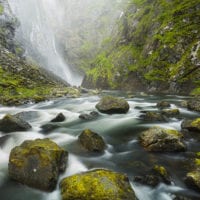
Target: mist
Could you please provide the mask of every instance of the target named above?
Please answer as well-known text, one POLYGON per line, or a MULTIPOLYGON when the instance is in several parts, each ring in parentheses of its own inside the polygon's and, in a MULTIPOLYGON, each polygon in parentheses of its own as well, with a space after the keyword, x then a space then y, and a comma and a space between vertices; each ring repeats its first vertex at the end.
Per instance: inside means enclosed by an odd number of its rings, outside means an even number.
POLYGON ((80 55, 80 49, 89 42, 94 44, 96 50, 101 46, 101 42, 112 33, 117 18, 119 18, 121 12, 120 7, 123 3, 122 1, 112 0, 36 0, 8 0, 13 13, 19 21, 20 25, 16 32, 16 40, 22 45, 25 50, 25 56, 29 57, 42 67, 50 71, 72 85, 79 86, 83 79, 83 74, 80 69, 80 67, 76 65, 76 59, 78 59, 80 55))

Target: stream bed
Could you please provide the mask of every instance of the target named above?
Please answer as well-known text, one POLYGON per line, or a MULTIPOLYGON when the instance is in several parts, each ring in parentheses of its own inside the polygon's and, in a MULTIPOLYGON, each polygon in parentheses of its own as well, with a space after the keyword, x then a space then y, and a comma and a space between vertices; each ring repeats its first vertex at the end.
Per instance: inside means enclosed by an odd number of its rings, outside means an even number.
POLYGON ((200 194, 188 188, 184 183, 183 179, 187 172, 184 166, 192 152, 196 152, 200 151, 200 137, 190 138, 185 137, 184 141, 187 147, 187 151, 178 153, 151 153, 145 151, 138 141, 138 137, 141 132, 153 126, 159 126, 171 129, 181 130, 181 123, 184 118, 192 119, 200 116, 200 113, 190 111, 185 108, 180 107, 180 102, 191 97, 174 96, 170 95, 163 96, 145 95, 137 95, 130 99, 128 95, 117 92, 106 92, 110 94, 126 98, 130 106, 129 112, 125 114, 116 114, 110 115, 99 113, 98 119, 90 120, 84 120, 79 118, 79 114, 88 113, 96 110, 95 106, 101 98, 98 96, 92 96, 86 95, 76 99, 70 98, 61 98, 36 104, 30 104, 17 107, 0 107, 0 119, 7 113, 14 114, 21 112, 30 112, 26 120, 30 123, 33 128, 29 131, 25 132, 15 132, 7 134, 0 132, 0 200, 60 200, 59 186, 59 182, 57 188, 54 192, 48 193, 33 189, 10 180, 8 176, 8 164, 9 154, 12 148, 21 144, 24 140, 40 138, 49 138, 68 151, 69 155, 68 165, 65 172, 60 176, 59 181, 65 177, 81 172, 87 171, 96 168, 105 168, 127 174, 139 200, 171 200, 175 199, 175 194, 182 196, 186 196, 190 199, 200 199, 200 194), (139 184, 133 181, 133 177, 142 174, 144 170, 152 168, 155 165, 163 165, 169 171, 173 181, 172 185, 161 184, 154 188, 139 184), (177 118, 172 118, 167 122, 147 122, 140 118, 142 111, 157 111, 156 103, 161 100, 165 100, 171 103, 171 108, 179 108, 181 115, 177 118), (103 137, 107 144, 107 148, 103 154, 97 153, 88 153, 81 147, 77 140, 79 135, 85 129, 90 129, 103 137), (63 113, 66 118, 64 122, 55 123, 60 127, 48 132, 42 131, 41 126, 52 120, 58 113, 63 113))

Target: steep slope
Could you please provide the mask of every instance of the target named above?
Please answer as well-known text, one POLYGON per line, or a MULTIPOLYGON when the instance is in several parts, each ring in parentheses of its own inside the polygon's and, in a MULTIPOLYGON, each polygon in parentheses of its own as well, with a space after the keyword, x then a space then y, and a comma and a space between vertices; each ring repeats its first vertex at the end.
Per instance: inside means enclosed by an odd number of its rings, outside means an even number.
POLYGON ((162 92, 187 94, 191 92, 194 94, 200 94, 200 1, 198 0, 135 0, 131 0, 123 15, 118 23, 118 32, 115 37, 110 38, 96 57, 86 72, 86 77, 82 86, 90 87, 113 88, 117 88, 133 90, 147 90, 151 92, 162 92))
POLYGON ((70 89, 67 88, 66 85, 59 80, 51 74, 41 70, 37 66, 32 64, 26 60, 23 56, 23 49, 16 43, 14 39, 15 31, 16 27, 19 25, 17 21, 10 12, 9 7, 6 0, 0 0, 0 104, 10 105, 17 104, 21 104, 28 101, 34 101, 38 102, 54 96, 59 92, 63 94, 63 95, 69 93, 70 89))

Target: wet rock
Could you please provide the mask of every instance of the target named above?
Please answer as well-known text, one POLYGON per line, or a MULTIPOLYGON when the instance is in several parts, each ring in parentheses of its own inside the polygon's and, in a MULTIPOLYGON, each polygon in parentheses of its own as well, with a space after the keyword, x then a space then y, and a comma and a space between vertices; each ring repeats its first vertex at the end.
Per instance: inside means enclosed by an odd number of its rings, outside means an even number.
POLYGON ((59 113, 55 118, 50 121, 53 122, 62 122, 67 118, 62 114, 64 113, 59 113))
POLYGON ((127 101, 121 98, 110 96, 104 96, 96 106, 96 107, 100 112, 109 114, 122 113, 127 113, 129 109, 129 105, 127 101))
POLYGON ((162 111, 161 114, 168 117, 175 117, 179 115, 180 113, 179 109, 166 109, 162 111))
POLYGON ((99 113, 95 111, 93 111, 88 114, 83 114, 79 115, 79 118, 85 120, 92 120, 96 119, 99 115, 99 113))
POLYGON ((195 170, 191 172, 187 173, 185 180, 186 184, 190 187, 194 189, 199 191, 200 193, 200 169, 196 170, 195 170))
POLYGON ((46 191, 52 191, 56 186, 59 174, 59 173, 64 171, 66 167, 68 153, 51 140, 47 139, 37 139, 35 140, 30 140, 24 141, 21 145, 16 147, 12 149, 10 154, 8 167, 9 173, 10 178, 18 182, 26 185, 31 187, 46 191))
POLYGON ((162 182, 164 182, 166 184, 171 184, 171 176, 170 178, 169 174, 165 168, 165 167, 157 165, 155 165, 153 169, 146 174, 141 176, 136 176, 134 177, 134 181, 138 182, 142 184, 152 186, 150 187, 155 187, 162 182))
POLYGON ((182 130, 183 129, 186 129, 190 131, 195 131, 200 132, 200 118, 197 118, 193 120, 184 120, 181 125, 182 130))
POLYGON ((195 111, 196 111, 200 112, 200 98, 198 99, 193 99, 188 101, 187 104, 188 109, 195 111))
POLYGON ((186 108, 188 107, 188 101, 184 100, 185 101, 181 101, 180 106, 186 108))
POLYGON ((181 142, 182 134, 176 130, 164 129, 160 127, 153 127, 143 132, 139 137, 141 145, 148 151, 157 152, 168 152, 185 151, 186 148, 184 144, 181 142))
POLYGON ((165 108, 169 108, 171 106, 169 102, 163 101, 161 101, 157 103, 157 107, 161 109, 165 108))
POLYGON ((47 133, 48 133, 60 127, 59 125, 55 124, 48 123, 48 124, 43 125, 39 128, 42 128, 42 132, 47 133))
POLYGON ((9 114, 8 114, 4 116, 3 119, 0 120, 0 131, 7 133, 11 132, 20 131, 26 131, 30 129, 31 129, 31 125, 25 121, 19 118, 9 114))
POLYGON ((91 131, 92 130, 87 129, 85 130, 79 135, 78 139, 80 143, 83 147, 89 151, 94 152, 100 152, 104 151, 104 150, 106 146, 106 145, 102 137, 96 133, 91 131))
POLYGON ((146 121, 159 121, 163 122, 167 121, 167 118, 163 115, 161 113, 149 111, 147 112, 143 115, 142 114, 142 118, 146 121))
POLYGON ((71 200, 73 199, 86 200, 135 200, 137 199, 133 190, 132 189, 128 179, 128 177, 123 174, 114 172, 112 171, 102 169, 99 169, 75 175, 66 178, 62 180, 60 184, 62 200, 71 200))

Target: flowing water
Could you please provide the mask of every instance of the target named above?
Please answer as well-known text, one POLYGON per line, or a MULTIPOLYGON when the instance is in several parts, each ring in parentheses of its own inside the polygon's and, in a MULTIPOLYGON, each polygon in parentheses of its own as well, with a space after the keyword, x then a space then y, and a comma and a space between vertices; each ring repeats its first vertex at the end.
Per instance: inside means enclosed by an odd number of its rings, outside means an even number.
POLYGON ((13 13, 17 18, 20 24, 17 30, 16 34, 16 38, 24 48, 26 51, 26 55, 31 57, 39 63, 43 67, 47 69, 67 82, 72 85, 78 86, 81 84, 83 77, 78 71, 71 69, 69 65, 66 62, 63 55, 62 49, 57 38, 58 34, 62 31, 63 23, 65 22, 63 13, 65 8, 63 5, 62 1, 56 0, 16 0, 8 0, 10 6, 13 13))
MULTIPOLYGON (((58 187, 54 192, 50 193, 43 192, 15 183, 8 178, 8 161, 10 150, 17 145, 21 144, 24 140, 40 138, 50 138, 69 152, 69 159, 67 169, 60 177, 60 179, 76 173, 85 171, 96 168, 106 168, 127 174, 139 200, 169 200, 173 199, 173 194, 177 194, 187 195, 193 199, 200 199, 200 195, 189 189, 184 185, 183 178, 186 172, 183 166, 190 152, 194 152, 199 151, 199 138, 185 139, 188 148, 187 152, 181 153, 148 153, 140 146, 137 139, 140 132, 152 126, 157 125, 168 128, 180 130, 180 125, 183 118, 192 118, 200 116, 199 113, 192 112, 180 107, 181 115, 179 119, 174 118, 165 123, 148 123, 143 121, 140 117, 141 111, 152 110, 157 110, 156 104, 159 100, 164 99, 170 102, 173 108, 179 107, 180 102, 188 97, 172 96, 136 96, 133 98, 127 98, 131 108, 127 114, 117 114, 109 115, 101 113, 97 119, 90 121, 85 121, 78 118, 81 113, 88 113, 95 110, 95 106, 101 97, 95 96, 86 96, 76 99, 62 98, 36 104, 31 104, 18 107, 0 107, 0 119, 7 113, 15 114, 21 112, 30 112, 26 120, 33 126, 32 130, 25 132, 14 132, 6 135, 0 132, 0 200, 21 200, 25 199, 34 200, 60 200, 60 195, 58 187), (164 165, 169 170, 174 182, 171 186, 161 184, 155 188, 149 187, 133 182, 133 176, 141 174, 144 169, 149 169, 156 164, 164 165), (107 149, 103 154, 93 153, 87 153, 82 149, 77 141, 78 136, 85 128, 89 128, 103 136, 107 144, 107 149), (64 122, 57 123, 60 127, 48 133, 43 133, 40 126, 46 124, 61 112, 67 117, 64 122)), ((112 95, 125 96, 117 92, 112 95)))

